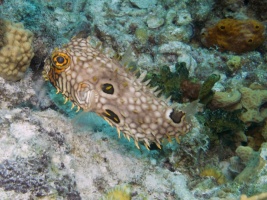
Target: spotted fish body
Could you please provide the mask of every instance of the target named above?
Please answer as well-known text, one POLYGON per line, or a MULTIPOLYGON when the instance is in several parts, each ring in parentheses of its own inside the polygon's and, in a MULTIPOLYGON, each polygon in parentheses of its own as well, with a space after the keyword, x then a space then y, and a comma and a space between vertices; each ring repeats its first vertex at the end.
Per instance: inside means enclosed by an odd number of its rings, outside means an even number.
POLYGON ((168 138, 175 137, 179 142, 179 136, 189 132, 190 126, 185 120, 185 113, 168 105, 168 101, 162 97, 158 98, 154 88, 147 87, 148 81, 144 82, 145 73, 143 73, 137 78, 134 73, 128 70, 117 61, 110 58, 101 53, 98 49, 93 48, 90 44, 89 39, 74 39, 62 48, 55 49, 50 57, 46 59, 43 73, 44 77, 48 80, 64 95, 67 100, 73 101, 73 107, 77 106, 79 111, 80 107, 85 111, 92 111, 103 117, 110 124, 116 127, 119 135, 121 130, 127 139, 133 138, 136 145, 139 149, 138 141, 143 141, 144 145, 149 149, 151 143, 155 143, 160 149, 160 144, 163 138, 168 138))

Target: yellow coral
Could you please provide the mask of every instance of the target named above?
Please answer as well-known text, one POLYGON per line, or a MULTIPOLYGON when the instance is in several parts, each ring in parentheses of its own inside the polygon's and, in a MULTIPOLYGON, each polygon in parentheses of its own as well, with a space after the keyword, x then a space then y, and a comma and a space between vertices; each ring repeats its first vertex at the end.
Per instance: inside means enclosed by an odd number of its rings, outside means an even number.
POLYGON ((14 23, 0 19, 0 26, 1 30, 0 35, 0 46, 2 47, 0 51, 0 75, 7 80, 15 81, 19 80, 23 77, 25 72, 29 66, 32 58, 34 54, 33 51, 32 44, 33 36, 32 32, 28 31, 29 30, 24 29, 23 25, 19 23, 14 23))
POLYGON ((241 102, 242 107, 246 109, 246 111, 242 112, 240 116, 240 118, 243 122, 247 123, 248 122, 254 122, 258 123, 262 122, 266 117, 267 119, 267 114, 266 109, 262 108, 261 110, 261 105, 265 104, 267 101, 267 90, 253 90, 249 88, 243 87, 238 90, 240 91, 242 95, 241 102))
POLYGON ((234 56, 228 60, 226 64, 227 64, 228 69, 232 72, 235 72, 241 68, 241 57, 239 56, 234 56))
POLYGON ((226 92, 221 92, 219 91, 215 92, 213 98, 211 102, 211 105, 216 108, 223 108, 230 107, 238 103, 241 99, 241 94, 238 90, 234 90, 232 91, 226 92))
POLYGON ((248 146, 240 146, 236 149, 236 153, 241 159, 244 163, 248 163, 251 158, 252 158, 253 154, 253 152, 254 152, 252 148, 248 146))
POLYGON ((254 50, 263 43, 264 39, 264 33, 265 29, 263 24, 256 20, 245 20, 227 19, 223 19, 218 22, 215 26, 207 28, 202 30, 201 36, 201 40, 203 44, 207 47, 217 47, 221 51, 225 51, 225 50, 234 52, 238 53, 242 53, 254 50))
POLYGON ((130 187, 126 185, 124 186, 118 186, 114 188, 109 191, 108 192, 102 199, 103 200, 131 200, 130 187))
POLYGON ((263 193, 250 197, 245 196, 247 195, 241 195, 240 200, 266 200, 267 198, 267 193, 263 193))
POLYGON ((221 172, 222 171, 214 167, 207 167, 201 171, 200 174, 201 177, 213 177, 219 185, 226 183, 226 179, 225 175, 221 172))

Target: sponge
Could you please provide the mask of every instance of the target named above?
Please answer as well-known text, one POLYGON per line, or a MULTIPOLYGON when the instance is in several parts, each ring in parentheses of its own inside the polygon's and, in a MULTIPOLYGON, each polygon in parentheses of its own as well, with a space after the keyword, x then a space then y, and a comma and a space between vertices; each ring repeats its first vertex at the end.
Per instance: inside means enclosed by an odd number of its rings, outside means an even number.
POLYGON ((215 47, 219 49, 217 50, 224 51, 231 51, 239 54, 254 50, 264 42, 265 36, 265 28, 263 24, 259 21, 250 19, 250 20, 223 19, 222 19, 214 26, 202 30, 201 37, 201 42, 207 47, 215 47))

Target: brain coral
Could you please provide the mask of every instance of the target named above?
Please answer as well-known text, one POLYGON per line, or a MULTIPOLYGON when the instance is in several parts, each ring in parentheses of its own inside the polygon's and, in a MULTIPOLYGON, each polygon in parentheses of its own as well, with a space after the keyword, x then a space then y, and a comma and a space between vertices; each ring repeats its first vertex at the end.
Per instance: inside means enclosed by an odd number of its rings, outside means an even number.
POLYGON ((263 43, 264 39, 264 33, 265 29, 263 24, 258 21, 254 20, 244 20, 228 19, 224 19, 219 21, 216 25, 202 30, 201 35, 201 42, 207 47, 217 47, 221 51, 225 51, 225 50, 234 52, 238 53, 242 53, 254 50, 256 48, 263 43))
POLYGON ((0 58, 0 75, 7 80, 15 81, 19 80, 23 77, 24 73, 27 69, 34 54, 33 51, 32 44, 33 36, 32 32, 28 31, 29 30, 24 29, 23 25, 19 23, 15 23, 0 19, 0 58))

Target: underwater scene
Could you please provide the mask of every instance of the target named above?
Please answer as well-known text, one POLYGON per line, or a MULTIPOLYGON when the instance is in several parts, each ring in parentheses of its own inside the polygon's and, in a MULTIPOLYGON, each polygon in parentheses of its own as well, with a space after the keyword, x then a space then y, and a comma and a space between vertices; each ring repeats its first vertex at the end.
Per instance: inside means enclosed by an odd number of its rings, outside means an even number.
POLYGON ((0 0, 0 200, 263 200, 267 198, 267 0, 80 0, 0 0))

